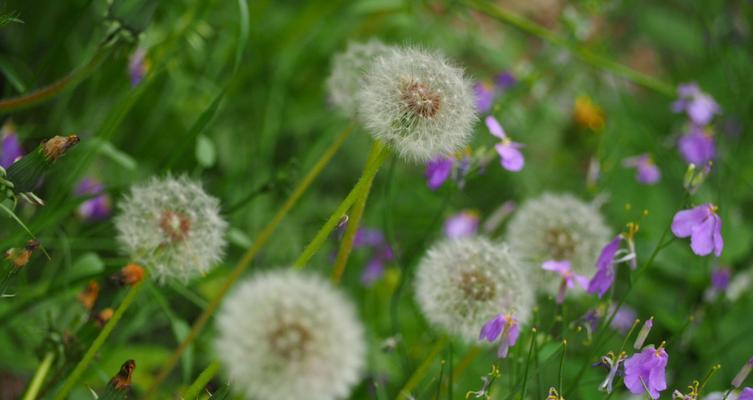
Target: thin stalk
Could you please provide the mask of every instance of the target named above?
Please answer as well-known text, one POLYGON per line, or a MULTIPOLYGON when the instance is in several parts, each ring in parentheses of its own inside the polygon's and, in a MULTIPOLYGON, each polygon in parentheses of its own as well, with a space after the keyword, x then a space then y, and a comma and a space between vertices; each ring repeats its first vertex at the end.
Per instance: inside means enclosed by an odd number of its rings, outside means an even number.
POLYGON ((372 152, 377 151, 373 158, 371 163, 367 164, 361 176, 351 191, 332 214, 298 258, 292 265, 296 268, 303 268, 313 255, 321 248, 328 236, 347 211, 364 192, 370 184, 377 172, 389 153, 382 146, 372 147, 372 152))
POLYGON ((670 97, 676 97, 674 86, 664 82, 656 78, 642 73, 583 47, 572 41, 561 37, 529 19, 520 16, 484 0, 466 0, 467 4, 472 8, 484 14, 505 24, 512 26, 525 33, 538 37, 543 40, 557 46, 566 48, 583 61, 596 67, 622 77, 639 85, 670 97))
POLYGON ((563 385, 564 365, 566 352, 567 340, 563 340, 562 345, 562 354, 560 362, 559 373, 559 393, 564 393, 563 385))
MULTIPOLYGON (((341 243, 331 277, 332 282, 336 284, 340 282, 353 246, 354 240, 359 227, 375 174, 367 179, 363 190, 357 198, 353 207, 344 236, 341 243)), ((374 162, 374 160, 382 151, 382 145, 376 141, 373 144, 367 163, 367 167, 374 162)))
POLYGON ((400 400, 409 399, 411 390, 415 388, 431 367, 431 365, 434 360, 448 342, 448 338, 443 335, 435 344, 429 353, 416 370, 410 377, 397 395, 396 400, 400 400))
POLYGON ((32 106, 50 99, 68 88, 75 86, 89 76, 110 53, 114 46, 103 43, 98 46, 95 53, 87 63, 71 71, 68 75, 49 85, 38 89, 28 94, 18 96, 0 100, 0 115, 5 114, 23 108, 32 106))
POLYGON ((44 358, 39 366, 36 371, 22 400, 33 400, 37 398, 43 382, 46 376, 49 371, 53 361, 55 357, 55 353, 51 351, 47 352, 44 358))
POLYGON ((526 399, 527 391, 527 384, 529 372, 529 369, 536 339, 537 331, 534 327, 531 331, 531 345, 530 345, 524 370, 524 374, 522 386, 522 395, 521 399, 526 399))
POLYGON ((220 365, 218 361, 213 361, 203 370, 197 378, 191 385, 183 394, 182 398, 187 399, 196 399, 201 391, 217 373, 220 369, 220 365))
POLYGON ((135 299, 140 289, 144 285, 143 281, 136 284, 130 288, 126 296, 116 310, 111 318, 100 332, 83 357, 78 363, 66 381, 62 388, 55 396, 53 400, 64 400, 77 383, 81 376, 105 341, 118 323, 125 312, 135 299))
POLYGON ((156 389, 172 370, 182 354, 198 335, 215 311, 230 288, 248 267, 259 251, 267 242, 280 223, 325 167, 331 160, 352 131, 352 127, 347 127, 329 147, 294 190, 290 196, 260 233, 256 241, 251 245, 228 277, 219 291, 211 300, 206 308, 194 323, 191 330, 165 363, 150 388, 146 391, 145 398, 150 398, 154 393, 156 389))

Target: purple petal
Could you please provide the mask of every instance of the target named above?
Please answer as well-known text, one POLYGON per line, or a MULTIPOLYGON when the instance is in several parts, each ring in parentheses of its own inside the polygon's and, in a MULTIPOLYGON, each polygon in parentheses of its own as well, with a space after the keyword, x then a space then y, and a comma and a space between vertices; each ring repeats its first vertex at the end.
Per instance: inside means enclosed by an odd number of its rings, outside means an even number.
POLYGON ((713 243, 714 253, 716 257, 722 256, 721 255, 724 245, 721 232, 722 227, 722 223, 721 219, 715 212, 712 216, 713 221, 714 219, 713 235, 712 239, 713 243))
POLYGON ((727 288, 731 279, 732 272, 729 268, 725 267, 716 267, 712 270, 711 277, 711 281, 712 285, 716 290, 721 291, 725 291, 727 288))
POLYGON ((516 84, 517 80, 514 75, 506 71, 504 71, 497 75, 495 82, 498 88, 502 90, 508 89, 516 84))
POLYGON ((485 122, 491 134, 501 139, 505 139, 507 136, 499 122, 491 115, 485 118, 485 122))
POLYGON ((493 103, 494 95, 493 91, 485 85, 480 82, 474 86, 474 90, 476 99, 476 104, 477 110, 481 113, 485 113, 489 111, 493 103))
POLYGON ((451 239, 456 239, 475 235, 478 229, 479 221, 479 217, 475 212, 469 211, 464 211, 452 216, 445 221, 444 228, 444 232, 447 237, 451 239))
POLYGON ((593 277, 588 284, 587 292, 593 294, 598 294, 600 299, 609 289, 613 285, 615 278, 614 269, 610 266, 603 268, 598 269, 593 277))
POLYGON ((589 278, 583 275, 575 274, 574 275, 574 279, 577 283, 583 290, 587 290, 589 286, 589 278))
POLYGON ((384 263, 379 257, 373 257, 367 264, 364 268, 361 275, 361 281, 364 286, 370 286, 384 275, 384 263))
POLYGON ((696 255, 705 256, 711 253, 714 249, 714 229, 715 223, 714 218, 707 218, 702 224, 694 226, 692 229, 691 240, 691 248, 696 255))
POLYGON ((611 266, 616 253, 619 249, 621 240, 621 236, 617 235, 614 239, 607 244, 602 250, 596 263, 597 269, 607 268, 607 267, 611 266))
POLYGON ((711 96, 704 94, 699 94, 690 102, 687 108, 687 113, 692 122, 698 125, 705 125, 709 123, 715 114, 719 113, 719 106, 713 99, 711 96))
POLYGON ((442 157, 429 161, 426 166, 425 175, 427 179, 427 185, 431 190, 435 190, 441 186, 448 178, 452 171, 453 163, 453 159, 446 157, 442 157))
POLYGON ((78 213, 83 219, 92 221, 105 219, 111 214, 111 203, 109 197, 106 195, 100 195, 84 202, 79 206, 78 213))
POLYGON ((497 354, 498 358, 505 358, 507 357, 510 345, 507 341, 503 340, 504 341, 501 341, 497 351, 497 354))
POLYGON ((738 400, 753 400, 753 388, 747 387, 741 391, 741 392, 738 398, 738 400))
POLYGON ((507 342, 510 346, 514 346, 516 343, 518 339, 520 331, 517 321, 513 321, 509 327, 508 330, 507 338, 507 342))
POLYGON ((658 182, 661 178, 661 173, 657 166, 652 162, 650 158, 646 157, 645 159, 640 162, 637 166, 636 175, 636 180, 641 183, 650 185, 658 182))
POLYGON ((559 261, 557 260, 549 260, 542 263, 541 268, 545 270, 550 271, 558 272, 563 277, 571 272, 571 265, 570 261, 566 260, 559 261))
POLYGON ((701 127, 694 126, 689 133, 682 136, 678 143, 678 149, 686 162, 697 165, 703 165, 715 158, 716 149, 713 137, 705 133, 701 127))
POLYGON ((688 210, 684 210, 677 212, 673 218, 671 229, 674 235, 680 238, 684 238, 691 235, 694 227, 704 222, 709 216, 709 205, 704 204, 688 210))
POLYGON ((479 340, 483 340, 485 337, 490 343, 497 339, 502 332, 504 328, 505 322, 504 317, 500 314, 495 317, 487 322, 482 328, 480 332, 479 340))
POLYGON ((0 166, 4 168, 8 168, 19 158, 23 156, 23 150, 16 134, 5 127, 3 127, 3 131, 5 131, 0 148, 0 166))
POLYGON ((501 159, 501 164, 505 169, 509 171, 516 172, 522 170, 525 162, 524 157, 520 151, 514 146, 510 143, 511 144, 503 143, 498 143, 495 147, 501 159))

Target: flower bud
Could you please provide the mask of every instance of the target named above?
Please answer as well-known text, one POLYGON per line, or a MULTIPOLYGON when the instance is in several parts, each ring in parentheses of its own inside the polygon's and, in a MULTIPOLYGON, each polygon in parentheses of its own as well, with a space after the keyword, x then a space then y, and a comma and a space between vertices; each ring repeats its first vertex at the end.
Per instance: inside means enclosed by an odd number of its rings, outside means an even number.
POLYGON ((634 349, 639 350, 642 348, 644 343, 648 336, 653 325, 653 317, 649 318, 651 319, 646 320, 644 324, 638 334, 634 343, 634 349))

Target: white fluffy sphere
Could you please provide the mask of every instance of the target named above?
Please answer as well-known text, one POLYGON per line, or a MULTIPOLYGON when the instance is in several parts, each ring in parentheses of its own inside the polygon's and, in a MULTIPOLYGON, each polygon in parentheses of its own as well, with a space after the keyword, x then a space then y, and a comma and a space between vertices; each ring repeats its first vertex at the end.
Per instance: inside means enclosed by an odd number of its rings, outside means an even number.
POLYGON ((130 192, 119 204, 119 213, 114 221, 118 233, 117 240, 135 263, 139 263, 147 269, 157 281, 178 280, 185 281, 198 275, 204 274, 222 259, 226 243, 224 236, 227 224, 219 214, 219 201, 205 192, 199 184, 185 177, 174 178, 169 176, 164 178, 154 178, 143 184, 132 186, 130 192))
POLYGON ((504 244, 496 244, 483 237, 472 237, 454 240, 444 240, 433 245, 418 265, 415 282, 415 291, 416 299, 426 319, 448 333, 460 336, 469 343, 476 343, 482 326, 497 314, 510 313, 516 317, 520 324, 525 324, 530 316, 534 300, 534 291, 530 284, 527 274, 517 258, 504 244))
POLYGON ((359 381, 364 367, 366 346, 363 329, 350 300, 328 282, 314 275, 288 270, 277 270, 259 274, 237 286, 232 294, 226 298, 217 319, 218 336, 215 343, 216 352, 229 378, 231 387, 243 392, 248 399, 261 400, 271 399, 288 400, 326 400, 346 398, 359 381))
POLYGON ((542 262, 549 260, 570 260, 573 272, 590 277, 596 272, 595 263, 602 248, 612 239, 610 231, 597 207, 568 194, 553 194, 547 193, 525 202, 513 216, 507 228, 506 241, 521 257, 531 270, 534 281, 540 289, 555 295, 561 282, 560 275, 541 269, 542 262))
POLYGON ((363 85, 363 77, 365 72, 377 58, 388 53, 391 47, 376 39, 372 39, 366 42, 350 42, 344 51, 337 54, 333 57, 331 71, 326 83, 329 97, 334 106, 345 116, 352 117, 356 115, 357 111, 356 95, 363 85))
POLYGON ((475 98, 471 83, 464 75, 463 70, 453 65, 439 54, 413 48, 393 48, 385 55, 377 58, 372 66, 364 76, 364 85, 358 95, 359 116, 365 127, 375 139, 384 142, 402 157, 412 161, 421 162, 462 149, 469 141, 476 119, 475 98))

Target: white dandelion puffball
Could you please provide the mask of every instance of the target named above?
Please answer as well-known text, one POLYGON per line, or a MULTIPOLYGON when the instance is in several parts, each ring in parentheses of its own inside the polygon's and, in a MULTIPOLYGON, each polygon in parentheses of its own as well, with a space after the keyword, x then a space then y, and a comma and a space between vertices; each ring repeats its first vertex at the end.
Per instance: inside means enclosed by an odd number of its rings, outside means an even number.
POLYGON ((385 56, 378 57, 365 75, 363 88, 358 92, 359 117, 366 128, 376 140, 384 142, 402 157, 415 162, 424 162, 441 155, 446 155, 463 148, 469 140, 476 120, 475 98, 471 83, 464 75, 463 70, 451 64, 440 54, 412 48, 392 48, 385 56))
POLYGON ((511 219, 506 231, 506 241, 521 257, 533 274, 534 281, 542 291, 556 294, 562 279, 556 274, 542 269, 541 264, 548 260, 569 260, 575 273, 591 277, 596 272, 595 263, 602 249, 611 239, 610 231, 597 207, 568 194, 553 194, 547 193, 524 203, 511 219))
POLYGON ((142 265, 160 282, 175 280, 185 281, 193 277, 204 274, 222 259, 226 242, 224 237, 227 225, 219 213, 219 201, 205 192, 199 184, 183 176, 178 178, 169 176, 164 178, 153 178, 146 183, 132 186, 129 193, 119 204, 119 213, 115 219, 115 224, 118 234, 117 239, 133 261, 142 265))
POLYGON ((416 299, 424 315, 430 323, 451 334, 460 336, 469 343, 477 343, 480 330, 487 321, 500 313, 513 315, 521 325, 526 323, 530 316, 534 298, 534 290, 531 286, 525 270, 515 255, 503 244, 496 244, 485 238, 480 236, 451 240, 443 240, 433 245, 419 263, 415 281, 415 291, 416 299))
POLYGON ((240 284, 224 302, 217 320, 218 336, 215 341, 215 349, 229 379, 230 386, 245 394, 247 399, 260 400, 272 399, 285 400, 325 400, 346 398, 359 381, 364 368, 366 347, 363 329, 352 303, 342 292, 323 279, 311 274, 287 270, 277 270, 260 274, 240 284))
POLYGON ((363 77, 365 72, 377 58, 388 53, 391 47, 376 39, 372 39, 366 42, 350 42, 345 50, 335 55, 332 60, 331 72, 326 83, 330 100, 342 114, 348 117, 356 116, 357 110, 356 96, 363 84, 363 77))

